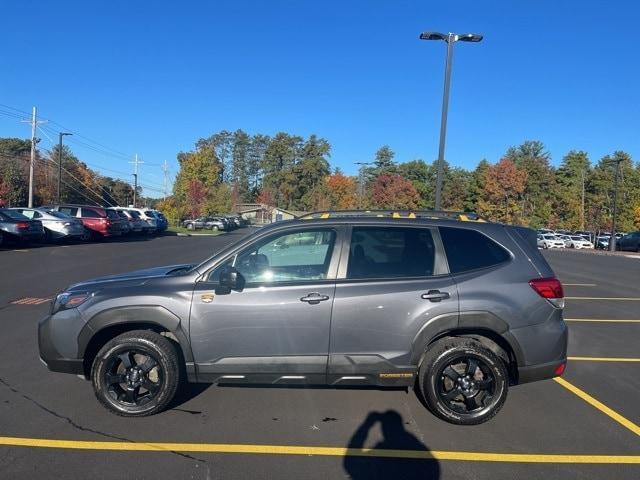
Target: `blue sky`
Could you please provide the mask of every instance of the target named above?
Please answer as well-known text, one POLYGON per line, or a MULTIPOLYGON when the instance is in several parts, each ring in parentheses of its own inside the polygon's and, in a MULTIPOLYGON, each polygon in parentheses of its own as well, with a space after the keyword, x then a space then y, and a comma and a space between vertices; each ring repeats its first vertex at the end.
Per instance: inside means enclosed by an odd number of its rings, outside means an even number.
MULTIPOLYGON (((466 1, 449 2, 388 0, 310 1, 306 0, 154 2, 111 1, 107 2, 11 0, 3 4, 3 20, 0 32, 0 103, 27 111, 35 104, 42 115, 126 155, 105 155, 68 140, 77 155, 106 174, 124 175, 132 169, 126 158, 137 152, 146 163, 141 168, 142 183, 158 188, 162 183, 161 162, 168 160, 173 175, 177 171, 176 152, 190 149, 197 139, 222 129, 272 134, 281 130, 305 136, 315 133, 328 139, 333 147, 331 162, 348 173, 356 172, 353 162, 370 160, 378 146, 389 143, 401 162, 420 157, 431 162, 437 154, 445 49, 445 43, 418 41, 418 33, 427 30, 483 33, 486 39, 480 44, 458 43, 455 48, 446 158, 454 165, 472 168, 482 157, 496 162, 508 147, 529 138, 543 140, 556 164, 569 149, 585 149, 593 160, 620 148, 640 159, 640 57, 637 34, 640 3, 633 1, 554 0, 466 1)), ((0 136, 29 137, 29 128, 15 118, 0 114, 0 136)), ((50 148, 49 140, 41 134, 44 147, 50 148)))

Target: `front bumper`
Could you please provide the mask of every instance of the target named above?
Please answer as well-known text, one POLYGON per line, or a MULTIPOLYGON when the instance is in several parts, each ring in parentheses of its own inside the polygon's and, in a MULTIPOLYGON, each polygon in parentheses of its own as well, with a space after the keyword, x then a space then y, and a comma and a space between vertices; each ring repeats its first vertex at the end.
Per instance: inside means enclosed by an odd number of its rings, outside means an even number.
MULTIPOLYGON (((53 316, 48 315, 38 323, 38 342, 40 359, 46 365, 49 370, 57 372, 84 375, 84 363, 82 358, 68 358, 71 356, 68 351, 63 351, 74 347, 68 342, 60 342, 60 339, 56 338, 56 333, 53 328, 53 316)), ((75 312, 68 310, 71 314, 62 319, 62 323, 76 323, 80 316, 75 312)))

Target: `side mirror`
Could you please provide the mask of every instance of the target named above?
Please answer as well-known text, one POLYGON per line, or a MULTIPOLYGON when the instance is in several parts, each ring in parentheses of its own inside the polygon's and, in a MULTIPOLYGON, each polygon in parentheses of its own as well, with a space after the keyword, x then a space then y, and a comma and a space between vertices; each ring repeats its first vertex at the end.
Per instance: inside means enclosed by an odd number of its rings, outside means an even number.
POLYGON ((232 290, 239 291, 243 291, 245 284, 245 279, 239 271, 233 267, 226 267, 220 272, 219 283, 215 290, 217 294, 229 294, 232 290))

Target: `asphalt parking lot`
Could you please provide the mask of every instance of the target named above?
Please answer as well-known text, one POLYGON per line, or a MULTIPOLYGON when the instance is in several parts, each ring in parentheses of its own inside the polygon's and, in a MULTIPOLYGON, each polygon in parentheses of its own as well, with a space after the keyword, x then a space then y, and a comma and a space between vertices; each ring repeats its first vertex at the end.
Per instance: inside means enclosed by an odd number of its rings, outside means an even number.
POLYGON ((243 234, 246 230, 215 237, 166 237, 128 241, 0 251, 0 478, 224 478, 271 478, 300 479, 354 478, 489 479, 502 478, 623 479, 640 478, 640 299, 640 259, 575 252, 549 251, 544 253, 565 286, 566 303, 565 316, 570 327, 569 364, 562 381, 550 380, 513 388, 502 412, 489 423, 472 427, 454 427, 431 416, 412 393, 399 390, 335 390, 315 388, 267 388, 190 386, 181 394, 173 409, 152 417, 137 419, 120 418, 109 413, 97 403, 89 383, 73 376, 48 372, 38 359, 36 325, 50 306, 46 300, 71 283, 93 277, 157 265, 199 261, 243 234))

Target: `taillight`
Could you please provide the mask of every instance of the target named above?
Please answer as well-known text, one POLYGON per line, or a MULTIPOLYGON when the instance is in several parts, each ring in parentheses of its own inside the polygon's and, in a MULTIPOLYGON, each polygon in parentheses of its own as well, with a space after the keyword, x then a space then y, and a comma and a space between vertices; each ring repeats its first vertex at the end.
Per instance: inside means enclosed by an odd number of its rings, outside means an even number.
POLYGON ((21 229, 25 229, 29 228, 29 222, 19 222, 16 224, 17 228, 21 229))
POLYGON ((562 309, 564 306, 564 295, 561 282, 555 277, 549 278, 539 278, 530 280, 529 285, 543 298, 547 299, 557 307, 562 309))
POLYGON ((564 373, 566 369, 566 362, 564 362, 559 365, 558 365, 554 371, 554 375, 557 376, 562 376, 564 373))

